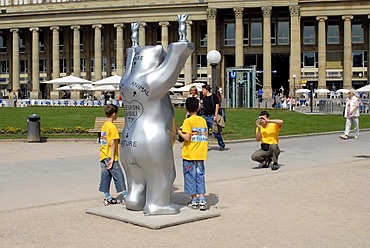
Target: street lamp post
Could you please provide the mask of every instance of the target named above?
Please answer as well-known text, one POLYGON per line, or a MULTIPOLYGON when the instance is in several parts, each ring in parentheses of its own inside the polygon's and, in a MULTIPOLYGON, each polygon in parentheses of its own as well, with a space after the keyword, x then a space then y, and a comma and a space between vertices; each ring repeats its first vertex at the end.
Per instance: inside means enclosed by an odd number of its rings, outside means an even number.
POLYGON ((295 86, 296 80, 296 74, 293 74, 293 78, 294 86, 293 86, 294 100, 296 97, 296 91, 295 93, 296 89, 296 84, 295 86))
POLYGON ((212 68, 211 74, 212 76, 212 93, 215 94, 216 94, 216 67, 219 62, 220 62, 221 58, 221 54, 216 50, 212 50, 207 53, 207 60, 210 64, 212 68))
POLYGON ((313 82, 310 82, 310 111, 312 114, 313 110, 313 82))

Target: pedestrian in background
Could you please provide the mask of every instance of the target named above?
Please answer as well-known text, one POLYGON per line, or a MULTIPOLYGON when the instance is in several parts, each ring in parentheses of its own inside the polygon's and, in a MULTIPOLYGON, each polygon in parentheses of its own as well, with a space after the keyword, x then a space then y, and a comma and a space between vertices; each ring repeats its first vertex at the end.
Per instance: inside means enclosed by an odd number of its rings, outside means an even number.
POLYGON ((13 93, 13 99, 14 107, 17 107, 17 103, 18 97, 16 93, 13 93))
MULTIPOLYGON (((214 122, 217 122, 219 118, 223 118, 218 114, 219 112, 220 104, 219 99, 216 95, 211 93, 211 87, 208 85, 203 85, 202 88, 203 96, 202 103, 204 115, 203 116, 206 121, 208 129, 211 129, 213 126, 214 122)), ((220 151, 224 151, 225 149, 225 144, 222 138, 221 133, 222 132, 216 132, 212 130, 213 136, 217 139, 220 151)))
POLYGON ((349 137, 350 130, 352 125, 354 126, 354 135, 355 133, 354 139, 358 140, 359 136, 359 114, 360 116, 359 110, 360 100, 356 95, 356 91, 352 88, 349 92, 349 97, 346 99, 344 112, 344 116, 346 119, 345 126, 345 130, 343 135, 340 135, 340 138, 347 140, 349 137))

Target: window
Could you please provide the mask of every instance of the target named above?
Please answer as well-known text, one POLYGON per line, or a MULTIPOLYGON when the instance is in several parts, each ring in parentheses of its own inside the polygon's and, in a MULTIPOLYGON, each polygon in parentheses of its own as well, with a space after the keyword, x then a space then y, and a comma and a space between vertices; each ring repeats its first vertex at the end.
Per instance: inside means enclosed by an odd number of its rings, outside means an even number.
POLYGON ((70 66, 71 72, 69 73, 74 73, 74 61, 72 57, 70 60, 70 66))
POLYGON ((276 24, 275 22, 271 22, 271 45, 276 45, 276 24))
POLYGON ((95 64, 94 66, 95 62, 94 64, 94 58, 91 58, 90 67, 91 65, 91 72, 94 72, 94 70, 95 64))
POLYGON ((80 58, 80 71, 82 72, 86 72, 86 58, 80 58))
POLYGON ((207 56, 205 55, 197 55, 197 68, 201 68, 203 67, 207 68, 207 56))
POLYGON ((207 25, 200 25, 200 47, 207 47, 207 25))
POLYGON ((67 72, 66 67, 67 69, 66 59, 61 59, 59 60, 60 66, 59 64, 60 72, 61 73, 65 73, 67 72))
POLYGON ((363 23, 354 23, 356 22, 352 23, 352 43, 357 44, 363 44, 364 42, 364 36, 363 23))
POLYGON ((252 22, 251 25, 251 45, 254 46, 258 46, 262 45, 262 22, 252 22))
POLYGON ((117 32, 114 32, 114 50, 117 50, 117 32))
POLYGON ((308 67, 315 68, 316 66, 316 56, 315 52, 307 52, 303 53, 303 67, 308 67))
POLYGON ((327 51, 326 54, 326 61, 329 62, 334 62, 341 63, 343 60, 343 51, 339 50, 335 50, 331 51, 327 51))
POLYGON ((4 34, 0 34, 0 52, 6 52, 6 35, 4 34))
POLYGON ((157 45, 161 45, 162 43, 162 27, 157 27, 156 32, 156 43, 157 45))
POLYGON ((338 22, 328 22, 327 39, 327 44, 338 44, 340 43, 339 34, 339 27, 338 22))
POLYGON ((101 50, 104 50, 104 46, 105 48, 104 43, 104 32, 101 32, 101 50))
POLYGON ((39 73, 46 73, 47 68, 46 65, 46 59, 42 59, 40 60, 39 61, 39 73))
POLYGON ((107 72, 107 57, 102 57, 102 72, 107 72))
POLYGON ((111 59, 111 71, 114 72, 116 71, 116 65, 117 67, 116 63, 116 59, 117 58, 113 57, 111 59))
POLYGON ((249 30, 248 25, 249 25, 248 23, 244 23, 243 26, 243 45, 249 45, 249 30))
POLYGON ((83 51, 84 47, 83 41, 84 39, 83 35, 83 31, 81 28, 80 33, 80 51, 83 51))
POLYGON ((25 33, 23 32, 19 32, 19 52, 25 52, 25 46, 26 48, 25 43, 25 33))
POLYGON ((59 51, 64 51, 64 35, 62 30, 60 33, 59 31, 59 51))
POLYGON ((315 43, 315 23, 313 22, 306 22, 304 23, 303 32, 303 44, 306 45, 314 45, 315 43))
POLYGON ((45 38, 44 32, 40 32, 39 35, 39 50, 40 52, 44 52, 45 50, 45 41, 44 36, 45 38))
POLYGON ((287 21, 279 21, 278 24, 278 45, 289 45, 290 40, 289 35, 289 22, 287 21))
POLYGON ((23 74, 27 74, 28 72, 28 64, 27 62, 29 61, 25 60, 20 60, 20 73, 23 74))
POLYGON ((367 52, 359 51, 353 51, 352 54, 352 59, 353 67, 365 67, 365 64, 367 64, 367 52))
POLYGON ((235 24, 233 23, 226 23, 225 26, 225 35, 224 40, 225 38, 224 45, 227 46, 235 46, 235 24))
POLYGON ((0 61, 0 74, 9 74, 9 60, 2 60, 4 61, 0 61))

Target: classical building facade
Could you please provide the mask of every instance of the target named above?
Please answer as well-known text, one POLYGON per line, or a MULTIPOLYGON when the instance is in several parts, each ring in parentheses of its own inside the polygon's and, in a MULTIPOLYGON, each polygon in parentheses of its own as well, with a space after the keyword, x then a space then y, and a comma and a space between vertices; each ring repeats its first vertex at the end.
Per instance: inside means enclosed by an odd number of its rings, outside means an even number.
POLYGON ((370 41, 369 35, 370 1, 318 0, 282 0, 260 1, 218 0, 152 1, 102 0, 0 0, 0 91, 4 97, 12 92, 20 92, 22 96, 29 94, 31 98, 59 98, 59 92, 55 90, 58 86, 41 83, 47 80, 69 75, 73 75, 95 81, 115 74, 122 75, 125 69, 126 53, 125 49, 131 46, 130 23, 140 21, 139 42, 140 46, 161 44, 166 50, 170 42, 178 41, 178 31, 177 14, 189 13, 187 29, 188 39, 194 43, 196 47, 194 52, 187 62, 178 80, 187 84, 194 82, 209 82, 210 69, 206 57, 208 51, 216 49, 221 53, 222 59, 217 68, 217 82, 220 86, 225 87, 225 69, 229 67, 239 67, 255 65, 258 73, 258 84, 263 88, 265 98, 271 98, 272 92, 283 86, 288 94, 293 94, 294 88, 311 85, 315 88, 357 88, 369 83, 369 70, 368 66, 370 41))

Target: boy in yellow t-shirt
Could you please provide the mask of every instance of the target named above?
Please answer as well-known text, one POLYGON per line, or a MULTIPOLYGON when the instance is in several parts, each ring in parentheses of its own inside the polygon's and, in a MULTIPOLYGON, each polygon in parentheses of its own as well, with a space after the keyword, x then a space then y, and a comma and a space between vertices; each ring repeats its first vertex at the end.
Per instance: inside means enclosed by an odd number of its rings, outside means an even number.
POLYGON ((278 158, 280 154, 280 149, 278 144, 279 140, 279 133, 281 129, 283 124, 283 120, 277 119, 270 119, 269 113, 266 111, 261 111, 260 115, 256 122, 256 141, 261 142, 261 149, 257 150, 252 154, 251 159, 260 163, 263 163, 263 168, 268 168, 270 163, 273 162, 271 166, 271 170, 277 170, 279 167, 278 162, 278 158))
POLYGON ((194 209, 199 209, 203 211, 207 209, 207 204, 205 198, 206 189, 205 188, 205 173, 204 162, 207 158, 208 150, 208 128, 205 120, 197 115, 197 111, 199 110, 199 100, 193 96, 186 99, 185 106, 190 116, 183 121, 182 130, 178 130, 178 135, 182 137, 184 140, 182 151, 183 164, 184 182, 184 192, 191 195, 191 201, 188 205, 194 209))
POLYGON ((104 205, 116 204, 121 202, 110 195, 110 189, 111 179, 113 178, 117 193, 122 192, 123 199, 127 193, 124 176, 120 165, 118 161, 118 144, 120 136, 116 127, 113 123, 117 118, 118 111, 118 107, 115 105, 109 104, 104 106, 104 110, 107 117, 107 121, 104 124, 101 129, 100 146, 100 157, 101 175, 100 182, 99 191, 104 193, 105 197, 104 201, 104 205))

